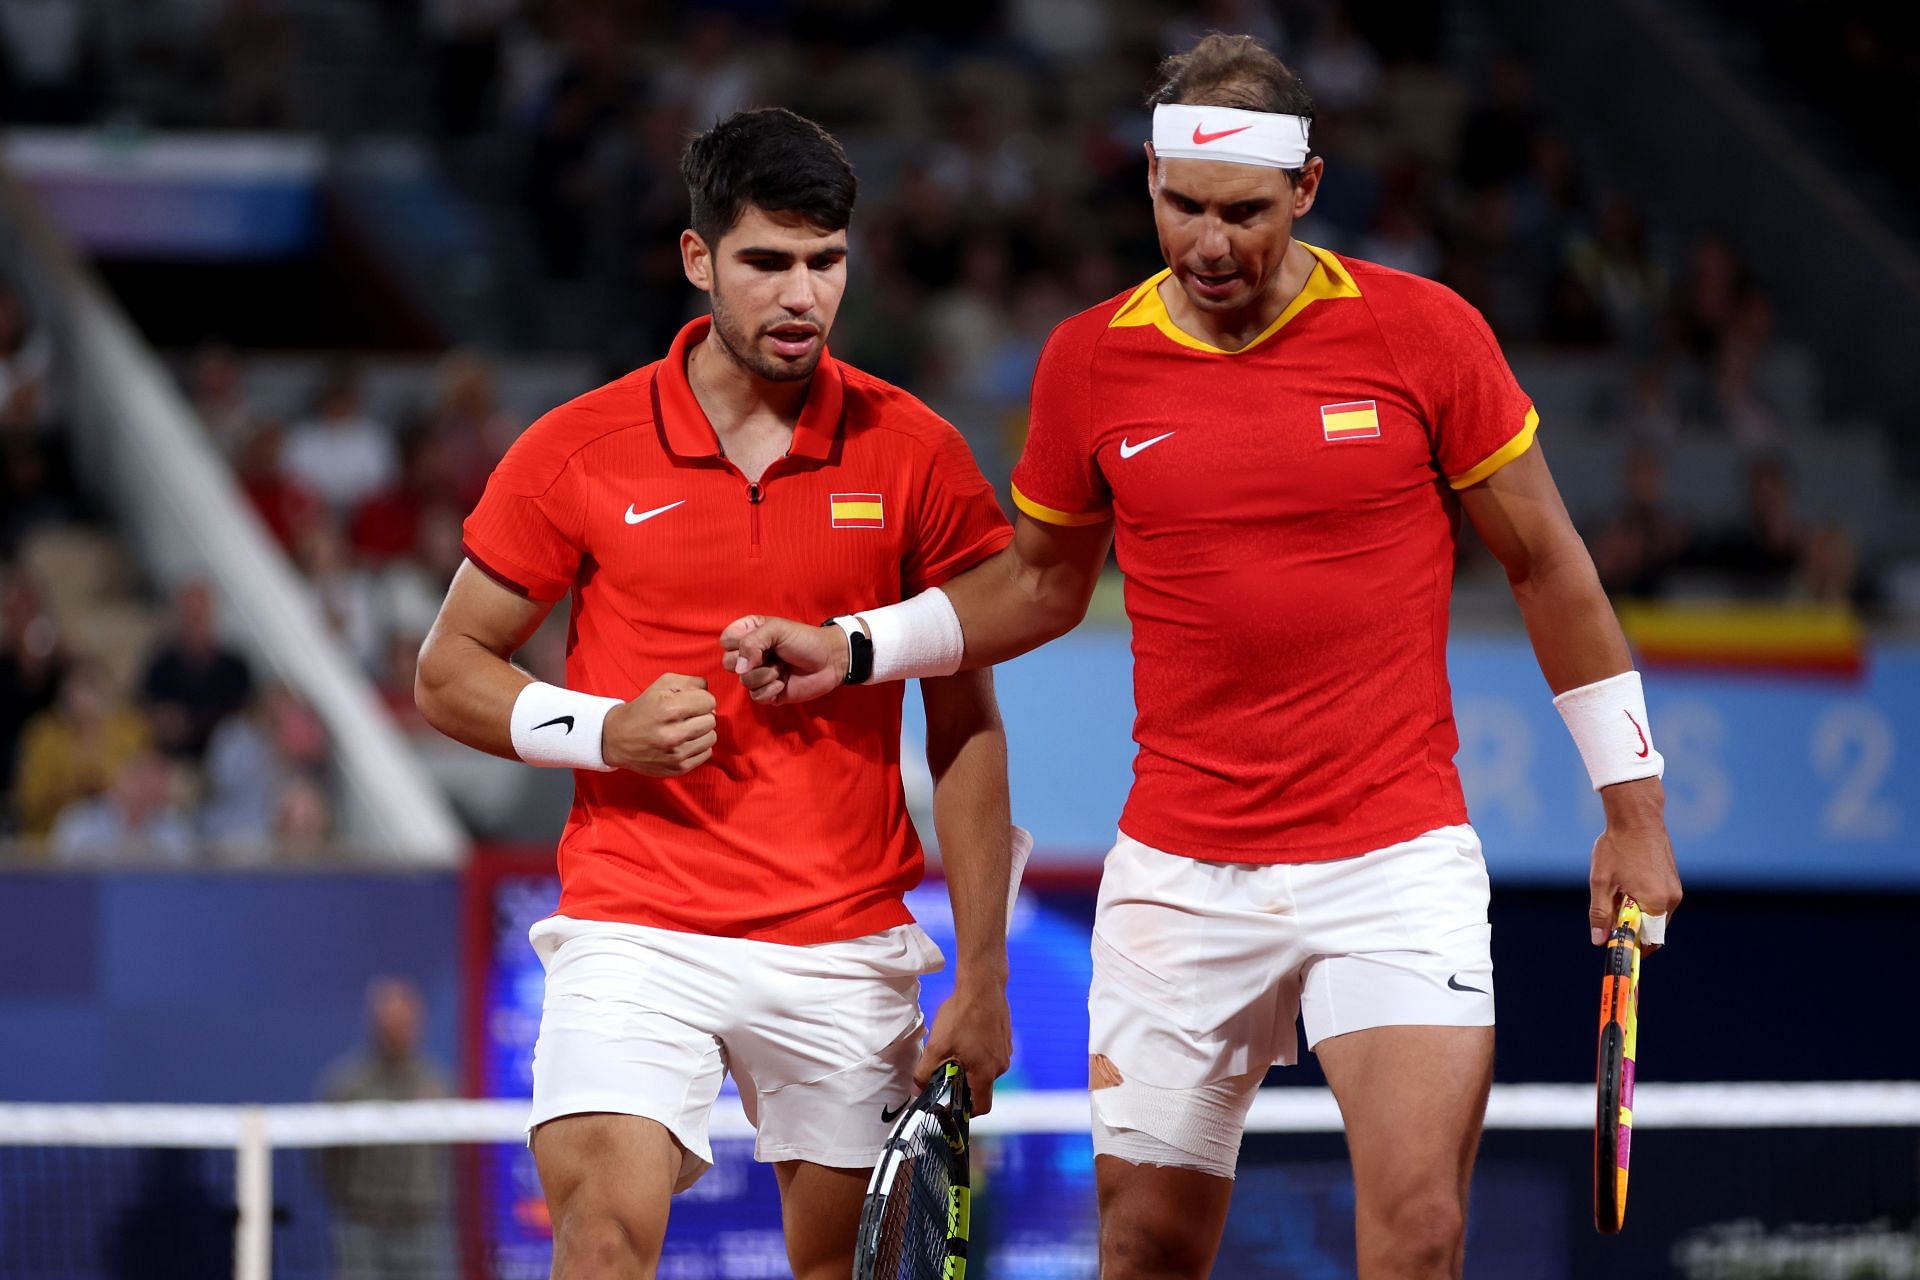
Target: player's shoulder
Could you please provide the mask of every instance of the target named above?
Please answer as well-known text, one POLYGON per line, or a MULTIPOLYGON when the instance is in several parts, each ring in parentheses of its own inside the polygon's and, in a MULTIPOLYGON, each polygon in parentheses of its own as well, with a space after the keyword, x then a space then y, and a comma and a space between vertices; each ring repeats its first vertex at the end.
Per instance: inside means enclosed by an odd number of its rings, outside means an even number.
POLYGON ((1383 329, 1403 333, 1433 326, 1481 321, 1479 312, 1463 297, 1447 285, 1433 279, 1371 261, 1329 253, 1348 274, 1358 294, 1383 329))
POLYGON ((1091 360, 1097 348, 1114 330, 1114 321, 1158 280, 1157 276, 1065 318, 1053 328, 1043 348, 1043 357, 1048 363, 1091 360))
POLYGON ((876 439, 935 454, 956 441, 964 445, 964 440, 957 428, 911 392, 843 361, 838 363, 843 385, 843 417, 850 432, 878 432, 876 439))
POLYGON ((651 384, 657 365, 648 365, 562 403, 535 420, 514 443, 495 471, 497 478, 520 491, 537 494, 549 488, 579 453, 609 436, 630 429, 650 427, 655 419, 651 384))

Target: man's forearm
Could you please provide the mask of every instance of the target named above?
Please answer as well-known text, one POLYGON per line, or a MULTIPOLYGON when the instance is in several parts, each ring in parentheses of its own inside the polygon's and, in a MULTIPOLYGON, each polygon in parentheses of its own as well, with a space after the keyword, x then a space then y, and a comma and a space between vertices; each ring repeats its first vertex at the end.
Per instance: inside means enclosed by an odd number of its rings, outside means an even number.
POLYGON ((1584 548, 1576 540, 1568 551, 1540 565, 1526 578, 1511 583, 1541 672, 1555 695, 1631 670, 1633 660, 1616 616, 1584 548))
POLYGON ((929 740, 929 761, 935 775, 934 816, 955 924, 957 981, 1004 983, 1006 976, 1006 915, 1010 870, 1010 824, 1005 733, 997 722, 972 732, 955 744, 929 740))
POLYGON ((530 674, 471 639, 461 636, 434 634, 423 647, 416 673, 415 702, 427 721, 435 730, 465 745, 505 758, 517 760, 509 725, 512 708, 521 690, 534 679, 530 674))
MULTIPOLYGON (((1582 546, 1577 554, 1563 555, 1512 586, 1541 670, 1555 695, 1606 679, 1632 669, 1632 657, 1617 617, 1582 546)), ((1645 778, 1603 787, 1599 792, 1610 825, 1618 827, 1657 825, 1664 819, 1664 789, 1660 778, 1645 778)))
POLYGON ((992 666, 1030 651, 1072 630, 1084 617, 1098 574, 1097 564, 1090 575, 1082 566, 1064 561, 1033 563, 1023 556, 1017 543, 942 586, 959 618, 965 642, 962 670, 973 670, 992 666))

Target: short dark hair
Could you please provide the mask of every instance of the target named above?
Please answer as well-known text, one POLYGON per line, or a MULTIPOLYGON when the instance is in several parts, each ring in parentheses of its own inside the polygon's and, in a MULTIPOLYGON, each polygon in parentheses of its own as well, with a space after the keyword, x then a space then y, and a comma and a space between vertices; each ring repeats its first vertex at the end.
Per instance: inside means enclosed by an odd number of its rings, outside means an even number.
MULTIPOLYGON (((1191 50, 1166 57, 1157 68, 1157 87, 1146 97, 1146 105, 1183 104, 1225 107, 1314 119, 1314 103, 1298 75, 1258 38, 1213 32, 1202 38, 1191 50)), ((1303 170, 1289 170, 1290 175, 1297 183, 1303 170)))
POLYGON ((681 167, 690 195, 692 228, 711 248, 737 223, 748 205, 773 213, 790 212, 827 231, 838 231, 850 225, 858 185, 851 165, 840 143, 820 125, 782 107, 738 111, 692 139, 683 153, 681 167))

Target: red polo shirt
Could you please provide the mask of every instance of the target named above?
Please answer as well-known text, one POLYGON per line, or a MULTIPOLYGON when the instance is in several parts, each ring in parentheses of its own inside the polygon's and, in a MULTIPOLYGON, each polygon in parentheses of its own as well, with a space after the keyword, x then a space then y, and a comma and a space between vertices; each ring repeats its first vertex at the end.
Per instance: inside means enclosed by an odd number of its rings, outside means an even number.
POLYGON ((1061 324, 1046 345, 1033 383, 1031 432, 1013 478, 1017 505, 1033 519, 1067 525, 1114 521, 1134 655, 1136 779, 1119 825, 1130 836, 1160 850, 1211 860, 1261 863, 1317 861, 1364 853, 1467 818, 1453 758, 1457 747, 1445 657, 1460 489, 1480 482, 1531 447, 1538 419, 1479 314, 1449 289, 1421 278, 1313 248, 1317 263, 1301 293, 1260 336, 1238 351, 1219 350, 1176 327, 1158 291, 1167 273, 1061 324))
POLYGON ((666 672, 705 677, 718 703, 718 743, 709 762, 679 779, 577 771, 575 800, 559 846, 562 915, 796 944, 848 939, 909 922, 902 895, 922 877, 922 852, 907 814, 899 771, 901 683, 844 688, 832 698, 795 706, 757 706, 720 666, 719 632, 739 615, 758 611, 811 620, 905 598, 958 573, 1006 545, 1011 533, 960 434, 912 396, 823 354, 788 451, 753 484, 726 458, 686 379, 686 356, 711 327, 703 317, 681 331, 665 359, 557 408, 530 427, 499 464, 464 529, 468 558, 497 581, 537 601, 572 597, 566 680, 571 689, 629 700, 666 672))

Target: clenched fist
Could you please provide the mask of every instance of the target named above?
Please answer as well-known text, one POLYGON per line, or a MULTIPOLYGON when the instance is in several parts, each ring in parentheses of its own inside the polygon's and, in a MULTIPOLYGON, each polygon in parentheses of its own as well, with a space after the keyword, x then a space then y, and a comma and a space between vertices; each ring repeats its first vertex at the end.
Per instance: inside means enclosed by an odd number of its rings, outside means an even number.
POLYGON ((602 757, 610 765, 653 777, 677 777, 688 773, 710 759, 717 740, 716 702, 702 677, 670 673, 661 675, 646 691, 608 713, 602 728, 602 757))

